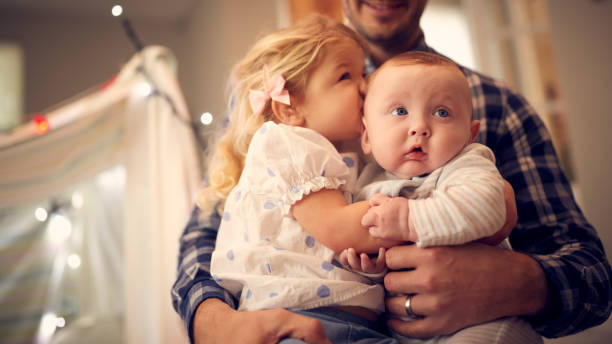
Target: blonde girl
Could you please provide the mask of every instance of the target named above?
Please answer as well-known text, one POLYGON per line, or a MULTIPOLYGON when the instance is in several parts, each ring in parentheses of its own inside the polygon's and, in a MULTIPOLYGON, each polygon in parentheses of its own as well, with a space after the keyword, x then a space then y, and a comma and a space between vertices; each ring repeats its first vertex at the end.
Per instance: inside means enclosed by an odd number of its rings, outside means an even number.
POLYGON ((356 323, 365 332, 358 337, 392 340, 375 331, 374 323, 378 314, 384 310, 383 287, 360 274, 343 269, 336 259, 337 253, 351 246, 360 252, 375 253, 398 242, 372 238, 359 222, 369 206, 366 202, 348 204, 347 197, 355 180, 357 164, 356 155, 341 155, 337 149, 344 143, 360 136, 363 99, 364 52, 359 37, 345 26, 321 16, 315 16, 289 28, 272 33, 259 40, 233 70, 230 83, 233 101, 227 129, 217 144, 210 165, 209 186, 201 192, 198 203, 205 213, 210 213, 216 205, 223 218, 212 257, 211 272, 217 282, 240 300, 239 310, 257 310, 275 308, 285 308, 320 319, 329 337, 329 328, 347 328, 356 323))

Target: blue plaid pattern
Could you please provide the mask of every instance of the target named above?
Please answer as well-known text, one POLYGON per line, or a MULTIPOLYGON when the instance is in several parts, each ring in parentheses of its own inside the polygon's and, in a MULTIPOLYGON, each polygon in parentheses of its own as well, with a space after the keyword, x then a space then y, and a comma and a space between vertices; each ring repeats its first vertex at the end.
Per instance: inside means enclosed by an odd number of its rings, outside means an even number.
MULTIPOLYGON (((518 222, 509 239, 515 251, 525 252, 538 261, 547 276, 549 287, 549 298, 546 313, 537 317, 528 319, 538 333, 549 338, 571 334, 602 323, 609 317, 612 307, 611 269, 596 231, 586 220, 575 202, 569 183, 561 168, 549 134, 541 120, 525 99, 502 83, 463 67, 473 95, 473 118, 482 121, 477 141, 490 147, 495 153, 500 172, 514 187, 519 216, 518 222)), ((205 219, 196 207, 181 239, 177 279, 172 290, 173 307, 183 318, 190 338, 192 334, 192 321, 195 310, 201 302, 210 297, 219 298, 235 308, 237 304, 231 295, 215 283, 209 272, 211 256, 221 218, 216 213, 205 219)), ((435 52, 422 41, 415 50, 435 52)), ((374 65, 368 60, 365 66, 370 73, 374 65)))

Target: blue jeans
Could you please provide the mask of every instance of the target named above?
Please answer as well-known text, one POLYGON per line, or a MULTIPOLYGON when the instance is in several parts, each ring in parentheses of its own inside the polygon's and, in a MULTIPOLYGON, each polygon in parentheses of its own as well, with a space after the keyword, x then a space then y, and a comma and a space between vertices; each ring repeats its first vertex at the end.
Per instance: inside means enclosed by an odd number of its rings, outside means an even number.
MULTIPOLYGON (((345 343, 352 343, 367 344, 371 343, 392 344, 398 344, 397 340, 380 331, 379 328, 385 329, 377 324, 353 314, 344 312, 333 308, 325 307, 292 312, 319 320, 325 332, 328 339, 334 344, 345 343)), ((287 338, 280 341, 279 344, 296 344, 305 342, 299 339, 287 338)))

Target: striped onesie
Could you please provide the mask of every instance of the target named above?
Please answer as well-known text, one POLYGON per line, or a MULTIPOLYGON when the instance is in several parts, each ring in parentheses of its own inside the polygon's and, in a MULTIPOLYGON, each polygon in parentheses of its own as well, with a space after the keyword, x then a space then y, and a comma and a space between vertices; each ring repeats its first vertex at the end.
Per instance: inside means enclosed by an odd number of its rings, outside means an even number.
MULTIPOLYGON (((467 146, 445 165, 426 175, 407 179, 399 179, 374 163, 367 164, 360 175, 357 185, 358 192, 355 201, 368 200, 374 193, 381 193, 391 197, 402 196, 409 199, 410 223, 417 233, 419 240, 415 243, 420 247, 461 244, 494 235, 505 223, 506 212, 504 198, 504 185, 503 180, 495 165, 495 158, 493 152, 483 144, 473 143, 467 146)), ((509 248, 507 240, 503 246, 509 248)))

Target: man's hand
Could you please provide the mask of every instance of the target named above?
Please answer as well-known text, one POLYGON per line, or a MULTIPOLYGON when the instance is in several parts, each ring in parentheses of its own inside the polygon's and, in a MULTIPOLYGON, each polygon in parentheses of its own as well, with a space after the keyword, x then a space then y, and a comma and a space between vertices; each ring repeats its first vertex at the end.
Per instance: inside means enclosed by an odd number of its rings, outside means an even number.
POLYGON ((194 339, 195 343, 262 343, 275 343, 284 338, 295 338, 304 340, 308 343, 323 344, 330 344, 319 321, 315 319, 306 317, 283 309, 275 309, 247 312, 238 312, 220 300, 215 298, 209 298, 198 307, 193 322, 194 339))
POLYGON ((374 194, 369 201, 370 208, 366 214, 362 217, 361 224, 365 227, 369 229, 370 235, 378 238, 403 241, 416 241, 417 237, 415 232, 410 230, 409 223, 409 210, 408 199, 401 197, 389 197, 383 194, 374 194))
MULTIPOLYGON (((389 326, 401 334, 413 337, 422 338, 452 333, 460 329, 506 316, 523 315, 535 315, 544 309, 547 298, 547 287, 545 275, 538 263, 528 256, 517 252, 477 243, 471 243, 452 247, 419 248, 414 245, 398 246, 388 249, 386 259, 388 268, 392 270, 403 270, 389 272, 385 278, 385 288, 391 293, 415 294, 411 300, 411 308, 415 314, 423 316, 423 318, 408 322, 393 318, 388 321, 389 326)), ((387 311, 396 316, 406 316, 404 305, 407 296, 391 296, 386 299, 387 311)))

